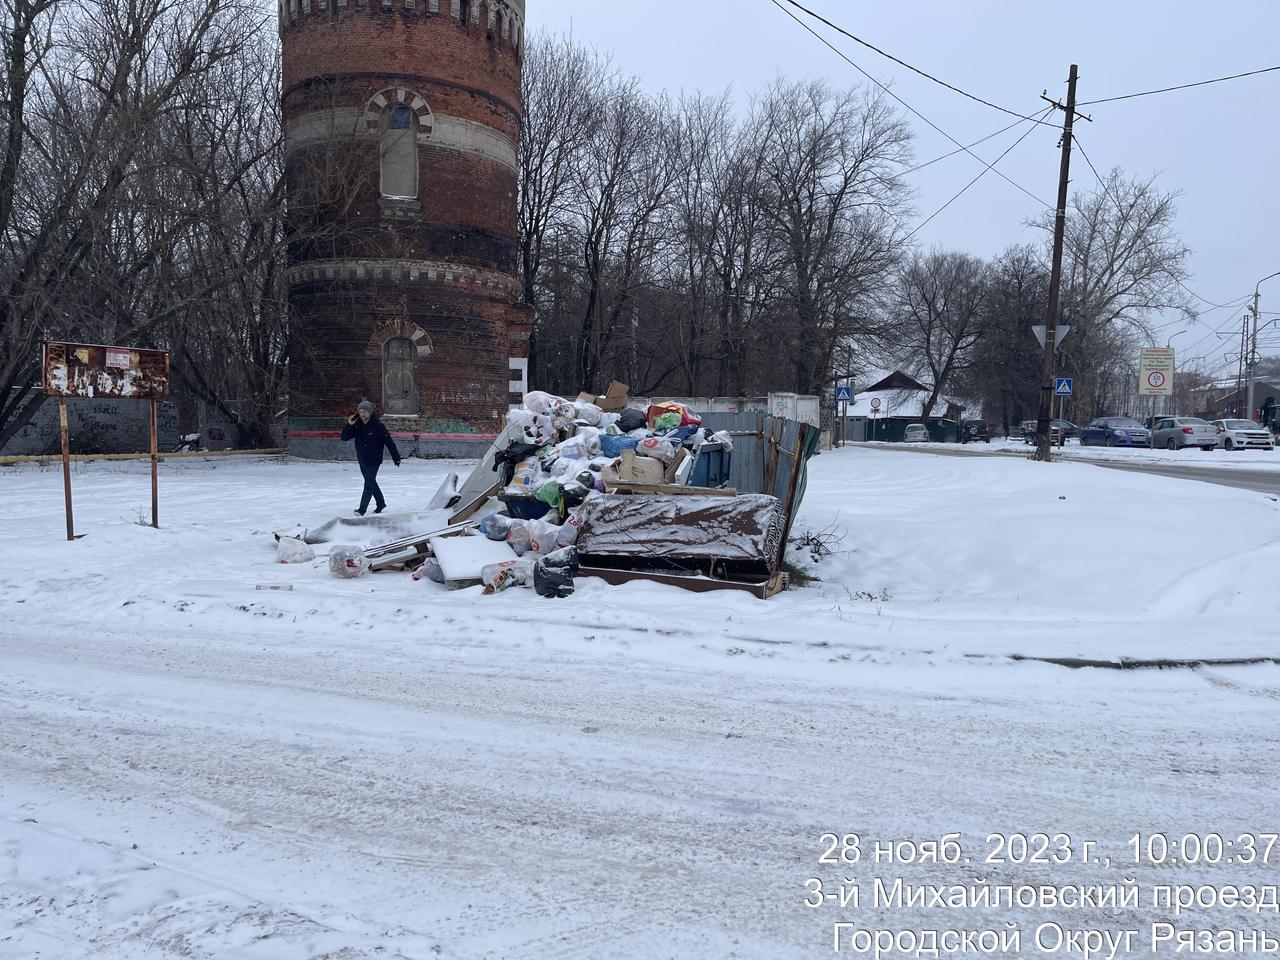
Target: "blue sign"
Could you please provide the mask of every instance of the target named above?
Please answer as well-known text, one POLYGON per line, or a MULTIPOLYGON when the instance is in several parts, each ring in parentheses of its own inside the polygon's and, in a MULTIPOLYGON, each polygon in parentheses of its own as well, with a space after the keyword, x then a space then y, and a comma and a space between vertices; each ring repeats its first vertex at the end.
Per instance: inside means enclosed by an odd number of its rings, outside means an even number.
POLYGON ((1073 392, 1073 378, 1060 377, 1056 378, 1055 393, 1056 396, 1072 396, 1073 392))
POLYGON ((835 389, 835 401, 853 401, 853 395, 852 388, 848 386, 837 386, 835 389))

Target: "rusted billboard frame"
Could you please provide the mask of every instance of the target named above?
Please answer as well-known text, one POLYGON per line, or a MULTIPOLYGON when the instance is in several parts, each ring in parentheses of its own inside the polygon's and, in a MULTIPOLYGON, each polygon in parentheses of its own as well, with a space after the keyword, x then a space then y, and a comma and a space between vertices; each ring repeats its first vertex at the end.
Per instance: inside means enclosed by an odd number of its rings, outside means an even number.
POLYGON ((125 399, 149 400, 152 528, 158 528, 158 401, 170 397, 170 361, 168 352, 118 346, 51 341, 42 342, 42 387, 46 395, 58 397, 67 535, 68 541, 75 540, 70 472, 70 454, 67 397, 125 399))

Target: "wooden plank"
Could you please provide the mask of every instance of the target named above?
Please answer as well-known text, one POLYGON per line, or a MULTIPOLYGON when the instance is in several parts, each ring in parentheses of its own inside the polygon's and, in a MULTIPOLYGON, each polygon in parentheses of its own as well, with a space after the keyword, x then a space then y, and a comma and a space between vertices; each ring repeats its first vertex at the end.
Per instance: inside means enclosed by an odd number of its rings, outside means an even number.
POLYGON ((734 497, 738 495, 737 490, 732 488, 708 488, 658 484, 619 483, 608 488, 609 493, 636 495, 657 495, 690 496, 701 495, 723 497, 734 497))
POLYGON ((598 577, 613 585, 640 580, 674 586, 694 592, 708 592, 724 590, 735 590, 749 593, 763 600, 773 596, 782 591, 785 581, 781 574, 774 574, 765 579, 736 581, 698 577, 582 566, 578 575, 598 577))
POLYGON ((487 501, 501 492, 503 485, 499 482, 495 482, 489 489, 469 503, 465 505, 450 517, 450 523, 455 524, 468 519, 481 509, 487 501))

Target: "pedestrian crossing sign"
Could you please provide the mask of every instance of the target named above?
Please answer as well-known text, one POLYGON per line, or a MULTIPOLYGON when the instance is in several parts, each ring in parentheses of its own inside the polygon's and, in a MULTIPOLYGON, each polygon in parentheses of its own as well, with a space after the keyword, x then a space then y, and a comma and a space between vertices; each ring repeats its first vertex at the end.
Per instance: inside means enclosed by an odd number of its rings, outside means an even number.
POLYGON ((1056 396, 1072 396, 1073 392, 1073 378, 1060 377, 1056 378, 1055 393, 1056 396))
POLYGON ((835 389, 835 401, 852 401, 853 399, 852 388, 848 386, 837 386, 835 389))

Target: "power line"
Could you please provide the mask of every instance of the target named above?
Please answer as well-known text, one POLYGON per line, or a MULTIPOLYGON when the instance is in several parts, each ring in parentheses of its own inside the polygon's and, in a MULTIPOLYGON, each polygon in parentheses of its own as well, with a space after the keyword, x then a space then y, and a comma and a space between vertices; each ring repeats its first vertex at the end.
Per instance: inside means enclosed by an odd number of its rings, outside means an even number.
POLYGON ((809 16, 857 43, 925 78, 969 99, 1025 121, 1044 123, 1043 120, 1024 115, 991 102, 968 92, 908 63, 846 30, 795 0, 784 0, 790 5, 802 11, 809 16))
MULTIPOLYGON (((949 207, 989 172, 1014 149, 1024 141, 1035 129, 1035 125, 1032 125, 992 163, 990 167, 982 171, 937 210, 918 225, 904 238, 903 242, 908 241, 925 226, 949 207)), ((1039 116, 1046 116, 1055 108, 1051 107, 1039 116)))
POLYGON ((977 146, 1018 126, 1024 121, 1017 121, 963 147, 955 150, 907 170, 903 172, 904 176, 912 174, 928 167, 934 164, 963 152, 968 149, 977 146))
POLYGON ((1229 76, 1168 87, 1136 93, 1084 102, 1080 106, 1114 102, 1160 94, 1254 76, 1280 70, 1280 65, 1270 67, 1229 76))
POLYGON ((781 0, 769 0, 780 10, 835 53, 880 89, 937 132, 1010 184, 1048 209, 1053 207, 1001 172, 995 169, 981 157, 965 146, 922 114, 884 84, 861 67, 846 54, 793 13, 782 5, 781 0))

